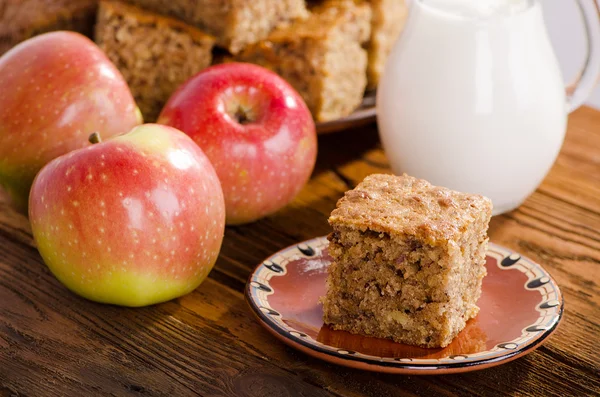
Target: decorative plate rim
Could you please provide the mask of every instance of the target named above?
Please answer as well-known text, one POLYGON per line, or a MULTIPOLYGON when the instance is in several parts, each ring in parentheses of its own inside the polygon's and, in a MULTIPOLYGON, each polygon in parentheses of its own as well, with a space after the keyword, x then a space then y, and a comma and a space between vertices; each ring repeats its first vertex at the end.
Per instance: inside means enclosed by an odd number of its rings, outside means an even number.
POLYGON ((283 342, 307 353, 311 351, 331 356, 337 363, 352 367, 358 367, 374 371, 417 374, 435 374, 441 370, 445 372, 465 372, 480 367, 485 368, 513 360, 536 349, 556 330, 563 316, 564 302, 559 287, 551 276, 541 265, 511 250, 490 242, 487 255, 496 258, 498 267, 504 271, 519 270, 528 277, 523 287, 528 290, 537 290, 542 297, 535 309, 541 314, 535 322, 523 328, 521 336, 512 340, 499 343, 492 349, 472 354, 454 355, 437 359, 420 359, 381 357, 335 348, 320 342, 282 322, 280 314, 269 305, 268 296, 274 293, 268 282, 271 278, 287 274, 287 265, 291 260, 302 256, 313 257, 329 244, 325 235, 289 246, 268 257, 250 274, 245 289, 245 298, 253 313, 264 327, 283 342))

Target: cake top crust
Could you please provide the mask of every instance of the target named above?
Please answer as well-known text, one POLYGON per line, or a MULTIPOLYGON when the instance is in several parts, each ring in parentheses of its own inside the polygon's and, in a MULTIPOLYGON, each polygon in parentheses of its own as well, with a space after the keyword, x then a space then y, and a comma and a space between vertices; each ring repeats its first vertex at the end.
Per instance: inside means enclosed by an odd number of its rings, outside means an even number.
MULTIPOLYGON (((334 227, 344 226, 364 231, 369 230, 386 233, 404 238, 411 237, 431 245, 435 245, 452 240, 456 242, 469 226, 482 217, 487 220, 491 216, 492 200, 480 195, 457 192, 447 188, 435 186, 424 180, 405 175, 399 176, 383 174, 374 174, 367 177, 354 189, 347 192, 337 203, 336 209, 332 212, 328 222, 334 227)), ((487 227, 487 222, 482 226, 487 227)))

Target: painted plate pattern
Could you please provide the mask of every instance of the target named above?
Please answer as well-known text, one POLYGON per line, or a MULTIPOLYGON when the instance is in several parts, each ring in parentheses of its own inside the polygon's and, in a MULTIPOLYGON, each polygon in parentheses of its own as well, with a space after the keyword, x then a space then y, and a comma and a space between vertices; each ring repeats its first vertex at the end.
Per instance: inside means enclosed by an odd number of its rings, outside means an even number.
POLYGON ((405 345, 388 340, 361 336, 331 329, 322 323, 322 309, 318 299, 324 295, 327 270, 331 260, 327 253, 327 237, 320 237, 287 248, 266 259, 250 276, 246 289, 246 298, 252 310, 262 325, 283 342, 310 355, 334 363, 362 369, 393 373, 418 374, 433 374, 470 371, 504 363, 534 350, 556 329, 563 313, 563 300, 558 287, 549 274, 538 264, 510 250, 490 243, 486 263, 488 274, 483 281, 479 315, 468 322, 464 329, 447 348, 428 349, 405 345))

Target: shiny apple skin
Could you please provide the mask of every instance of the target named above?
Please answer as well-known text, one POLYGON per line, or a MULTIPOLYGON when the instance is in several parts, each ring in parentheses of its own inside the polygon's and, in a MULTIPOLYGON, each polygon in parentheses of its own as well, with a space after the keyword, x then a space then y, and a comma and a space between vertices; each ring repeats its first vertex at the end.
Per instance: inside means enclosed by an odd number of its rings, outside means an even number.
POLYGON ((15 208, 26 213, 29 190, 36 173, 49 161, 68 152, 88 145, 87 137, 94 131, 99 131, 105 139, 128 130, 141 123, 141 116, 130 91, 122 76, 116 68, 93 42, 78 33, 60 31, 40 35, 25 41, 11 49, 0 58, 0 184, 8 193, 15 208))
POLYGON ((33 234, 42 258, 56 277, 69 289, 90 300, 126 306, 143 306, 165 301, 184 295, 195 289, 207 276, 217 259, 224 233, 225 211, 223 196, 217 176, 207 157, 188 136, 172 128, 153 124, 146 124, 135 128, 129 133, 62 156, 48 163, 35 178, 31 191, 29 213, 33 234))
POLYGON ((314 167, 317 151, 317 140, 314 122, 308 109, 299 94, 277 74, 259 66, 242 63, 227 63, 205 69, 182 85, 172 96, 159 116, 158 123, 169 125, 185 132, 202 148, 213 164, 223 187, 226 205, 227 224, 248 223, 273 213, 292 201, 306 183, 314 167), (249 111, 253 119, 245 124, 239 123, 234 116, 239 106, 249 111))

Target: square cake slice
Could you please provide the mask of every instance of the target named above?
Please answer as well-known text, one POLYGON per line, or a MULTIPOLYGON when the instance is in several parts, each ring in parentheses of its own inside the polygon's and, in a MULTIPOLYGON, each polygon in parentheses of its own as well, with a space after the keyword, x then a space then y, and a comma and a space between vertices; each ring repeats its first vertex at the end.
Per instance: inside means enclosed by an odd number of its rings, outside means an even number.
POLYGON ((367 89, 376 89, 384 69, 385 64, 395 42, 403 30, 408 12, 405 0, 370 0, 373 14, 372 23, 372 30, 371 37, 367 46, 368 56, 368 66, 367 70, 368 82, 367 89))
MULTIPOLYGON (((313 12, 319 12, 322 10, 343 7, 349 3, 359 6, 367 6, 371 9, 370 34, 365 45, 368 54, 367 77, 367 89, 370 90, 376 89, 382 74, 389 54, 396 40, 399 36, 404 27, 407 15, 407 8, 405 0, 307 0, 309 10, 313 12)), ((356 29, 360 29, 359 24, 355 24, 356 29)))
POLYGON ((360 45, 370 37, 371 10, 367 4, 356 4, 352 1, 334 1, 314 9, 309 18, 278 28, 264 40, 249 46, 236 56, 235 60, 257 64, 272 70, 281 76, 301 94, 316 121, 327 121, 348 115, 361 103, 366 84, 367 53, 360 45))
POLYGON ((155 121, 170 95, 186 80, 211 64, 215 38, 195 28, 180 21, 144 10, 134 6, 114 1, 101 1, 98 14, 95 39, 99 46, 123 74, 146 121, 155 121))
POLYGON ((392 339, 397 342, 426 347, 446 347, 465 326, 467 320, 476 316, 479 310, 476 303, 481 293, 481 282, 486 273, 485 260, 488 239, 487 231, 492 209, 492 202, 483 196, 463 193, 432 185, 426 181, 408 176, 371 175, 340 199, 329 220, 333 230, 329 237, 329 252, 333 259, 327 281, 327 293, 323 300, 324 322, 335 329, 369 336, 392 339))

